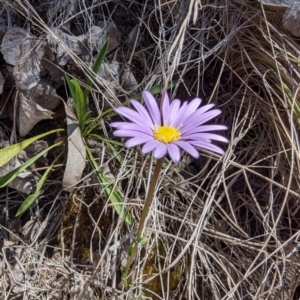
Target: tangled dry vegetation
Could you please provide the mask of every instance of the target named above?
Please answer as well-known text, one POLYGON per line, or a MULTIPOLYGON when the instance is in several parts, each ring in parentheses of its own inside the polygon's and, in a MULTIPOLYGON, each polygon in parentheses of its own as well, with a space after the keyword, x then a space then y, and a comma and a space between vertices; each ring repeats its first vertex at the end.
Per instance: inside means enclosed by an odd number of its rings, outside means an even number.
MULTIPOLYGON (((35 206, 19 219, 13 217, 24 196, 9 187, 0 190, 2 237, 0 267, 2 299, 298 299, 299 266, 298 253, 300 246, 298 239, 300 224, 299 153, 299 42, 282 28, 280 16, 269 14, 257 1, 225 0, 140 1, 136 0, 80 1, 12 1, 0 0, 3 28, 10 26, 23 27, 37 37, 61 44, 69 56, 66 66, 55 65, 83 80, 90 66, 82 53, 74 53, 57 33, 57 28, 75 36, 88 32, 90 27, 102 21, 114 23, 119 32, 120 44, 112 48, 105 62, 118 61, 118 79, 105 80, 99 74, 90 101, 90 106, 96 115, 127 100, 142 90, 160 84, 166 87, 173 80, 180 80, 170 92, 173 98, 188 99, 199 96, 206 102, 215 102, 224 111, 217 123, 229 125, 228 135, 230 143, 225 156, 221 157, 201 151, 201 158, 195 161, 185 156, 180 166, 170 164, 162 171, 153 206, 145 231, 148 241, 135 263, 138 276, 128 293, 122 286, 120 268, 126 261, 126 252, 134 237, 148 184, 152 161, 135 150, 119 149, 123 164, 105 143, 90 142, 101 168, 120 190, 132 217, 132 224, 128 225, 118 217, 100 186, 94 181, 92 169, 87 169, 72 195, 60 187, 65 161, 56 165, 35 206), (124 81, 132 71, 137 83, 125 86, 124 81)), ((58 113, 59 118, 44 121, 36 125, 29 136, 64 125, 64 118, 58 113)), ((112 118, 107 114, 98 130, 107 139, 113 138, 108 123, 112 118)), ((11 136, 14 127, 6 117, 0 123, 3 132, 11 136)), ((10 68, 2 58, 1 70, 5 78, 9 78, 10 68)), ((57 93, 66 100, 65 87, 57 87, 57 93)), ((1 99, 2 108, 11 102, 12 98, 1 99)), ((35 167, 34 174, 41 174, 43 167, 35 167)), ((44 79, 56 81, 48 75, 44 79)))

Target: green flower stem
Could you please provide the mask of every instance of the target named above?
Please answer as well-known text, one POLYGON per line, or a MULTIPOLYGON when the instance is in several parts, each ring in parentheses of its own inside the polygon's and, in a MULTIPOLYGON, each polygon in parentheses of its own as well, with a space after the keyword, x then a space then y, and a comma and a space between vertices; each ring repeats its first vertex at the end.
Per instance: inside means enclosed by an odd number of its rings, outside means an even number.
POLYGON ((152 203, 154 193, 161 169, 164 161, 164 157, 157 160, 151 182, 147 196, 142 213, 138 227, 136 240, 133 246, 132 252, 129 255, 123 275, 125 277, 123 277, 125 281, 125 286, 127 286, 127 277, 128 271, 130 267, 136 256, 137 252, 138 245, 142 237, 142 235, 147 217, 152 203))

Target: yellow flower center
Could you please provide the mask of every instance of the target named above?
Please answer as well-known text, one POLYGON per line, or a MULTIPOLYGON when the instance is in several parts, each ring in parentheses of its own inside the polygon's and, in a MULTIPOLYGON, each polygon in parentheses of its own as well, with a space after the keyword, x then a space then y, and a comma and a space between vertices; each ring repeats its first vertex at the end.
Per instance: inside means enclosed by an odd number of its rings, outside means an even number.
POLYGON ((159 141, 165 144, 173 143, 181 138, 181 135, 179 130, 173 127, 169 126, 159 126, 154 129, 153 134, 154 139, 159 141))

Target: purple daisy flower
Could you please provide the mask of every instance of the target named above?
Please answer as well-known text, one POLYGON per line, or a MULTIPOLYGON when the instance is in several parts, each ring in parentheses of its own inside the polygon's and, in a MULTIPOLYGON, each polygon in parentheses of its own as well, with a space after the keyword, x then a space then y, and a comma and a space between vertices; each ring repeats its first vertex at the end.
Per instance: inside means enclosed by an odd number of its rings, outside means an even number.
POLYGON ((131 103, 136 110, 125 107, 121 107, 114 109, 118 113, 132 122, 116 122, 109 124, 117 129, 113 135, 120 137, 131 138, 124 144, 127 148, 142 145, 142 152, 145 154, 154 151, 154 157, 158 159, 163 157, 168 153, 174 163, 180 162, 180 148, 181 148, 195 158, 199 158, 199 153, 195 147, 206 149, 219 154, 223 155, 224 151, 219 147, 211 143, 212 140, 224 142, 229 142, 225 137, 209 132, 217 130, 226 130, 228 127, 221 125, 202 125, 220 114, 222 110, 216 109, 210 110, 215 104, 205 105, 199 108, 202 99, 196 98, 189 102, 184 102, 181 106, 181 100, 175 99, 170 103, 168 94, 163 90, 163 99, 161 113, 153 95, 146 90, 142 94, 146 104, 146 108, 135 100, 131 100, 131 103))

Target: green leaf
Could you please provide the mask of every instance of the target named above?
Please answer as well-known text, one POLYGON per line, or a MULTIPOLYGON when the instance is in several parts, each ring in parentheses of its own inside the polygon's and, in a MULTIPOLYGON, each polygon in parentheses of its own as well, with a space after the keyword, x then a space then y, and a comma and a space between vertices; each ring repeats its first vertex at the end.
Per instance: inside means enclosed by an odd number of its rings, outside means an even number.
POLYGON ((83 123, 86 124, 90 122, 95 120, 95 118, 91 117, 91 113, 92 113, 91 111, 87 111, 83 116, 83 123))
POLYGON ((92 68, 92 72, 89 79, 88 79, 86 91, 85 89, 84 93, 84 97, 86 101, 89 95, 90 89, 92 86, 94 82, 94 80, 102 64, 108 49, 109 44, 109 40, 106 40, 106 41, 101 48, 96 59, 94 64, 92 68))
POLYGON ((22 141, 20 142, 7 147, 0 150, 0 167, 4 165, 20 152, 31 144, 35 141, 53 133, 64 131, 64 129, 56 129, 36 136, 22 141))
POLYGON ((147 237, 141 237, 139 241, 137 241, 141 244, 145 244, 148 240, 147 237))
POLYGON ((79 83, 77 79, 71 79, 71 83, 73 86, 75 93, 75 100, 74 98, 75 105, 76 115, 78 119, 80 128, 82 131, 84 127, 84 122, 83 118, 86 113, 86 108, 87 110, 86 103, 86 102, 83 95, 83 92, 79 83))
POLYGON ((134 247, 134 245, 130 245, 128 249, 128 256, 130 257, 132 255, 134 247))
POLYGON ((71 84, 71 80, 67 73, 64 73, 68 87, 71 94, 72 99, 75 101, 75 97, 76 97, 75 91, 72 82, 71 84))
POLYGON ((15 169, 11 171, 5 175, 0 179, 0 188, 4 187, 5 186, 16 178, 21 172, 25 171, 28 166, 29 166, 46 153, 53 148, 58 146, 63 143, 61 142, 59 142, 45 149, 27 161, 22 165, 15 169))
POLYGON ((116 211, 120 216, 123 220, 124 220, 129 224, 131 224, 131 217, 127 209, 122 203, 122 198, 120 194, 114 185, 111 183, 109 181, 106 177, 99 169, 96 162, 91 153, 88 147, 87 148, 88 160, 95 171, 98 179, 99 183, 103 185, 104 187, 105 194, 106 194, 113 205, 116 211))
POLYGON ((57 161, 65 151, 64 149, 56 158, 55 158, 51 164, 44 173, 40 179, 37 184, 35 193, 31 195, 28 196, 21 205, 18 210, 15 216, 17 217, 23 213, 32 205, 39 195, 41 189, 44 184, 45 180, 46 180, 48 175, 57 161))
POLYGON ((81 131, 83 131, 84 125, 84 117, 86 113, 87 108, 87 104, 81 87, 77 79, 75 78, 70 79, 70 78, 65 72, 65 77, 72 97, 74 101, 75 108, 76 114, 79 124, 81 131))

